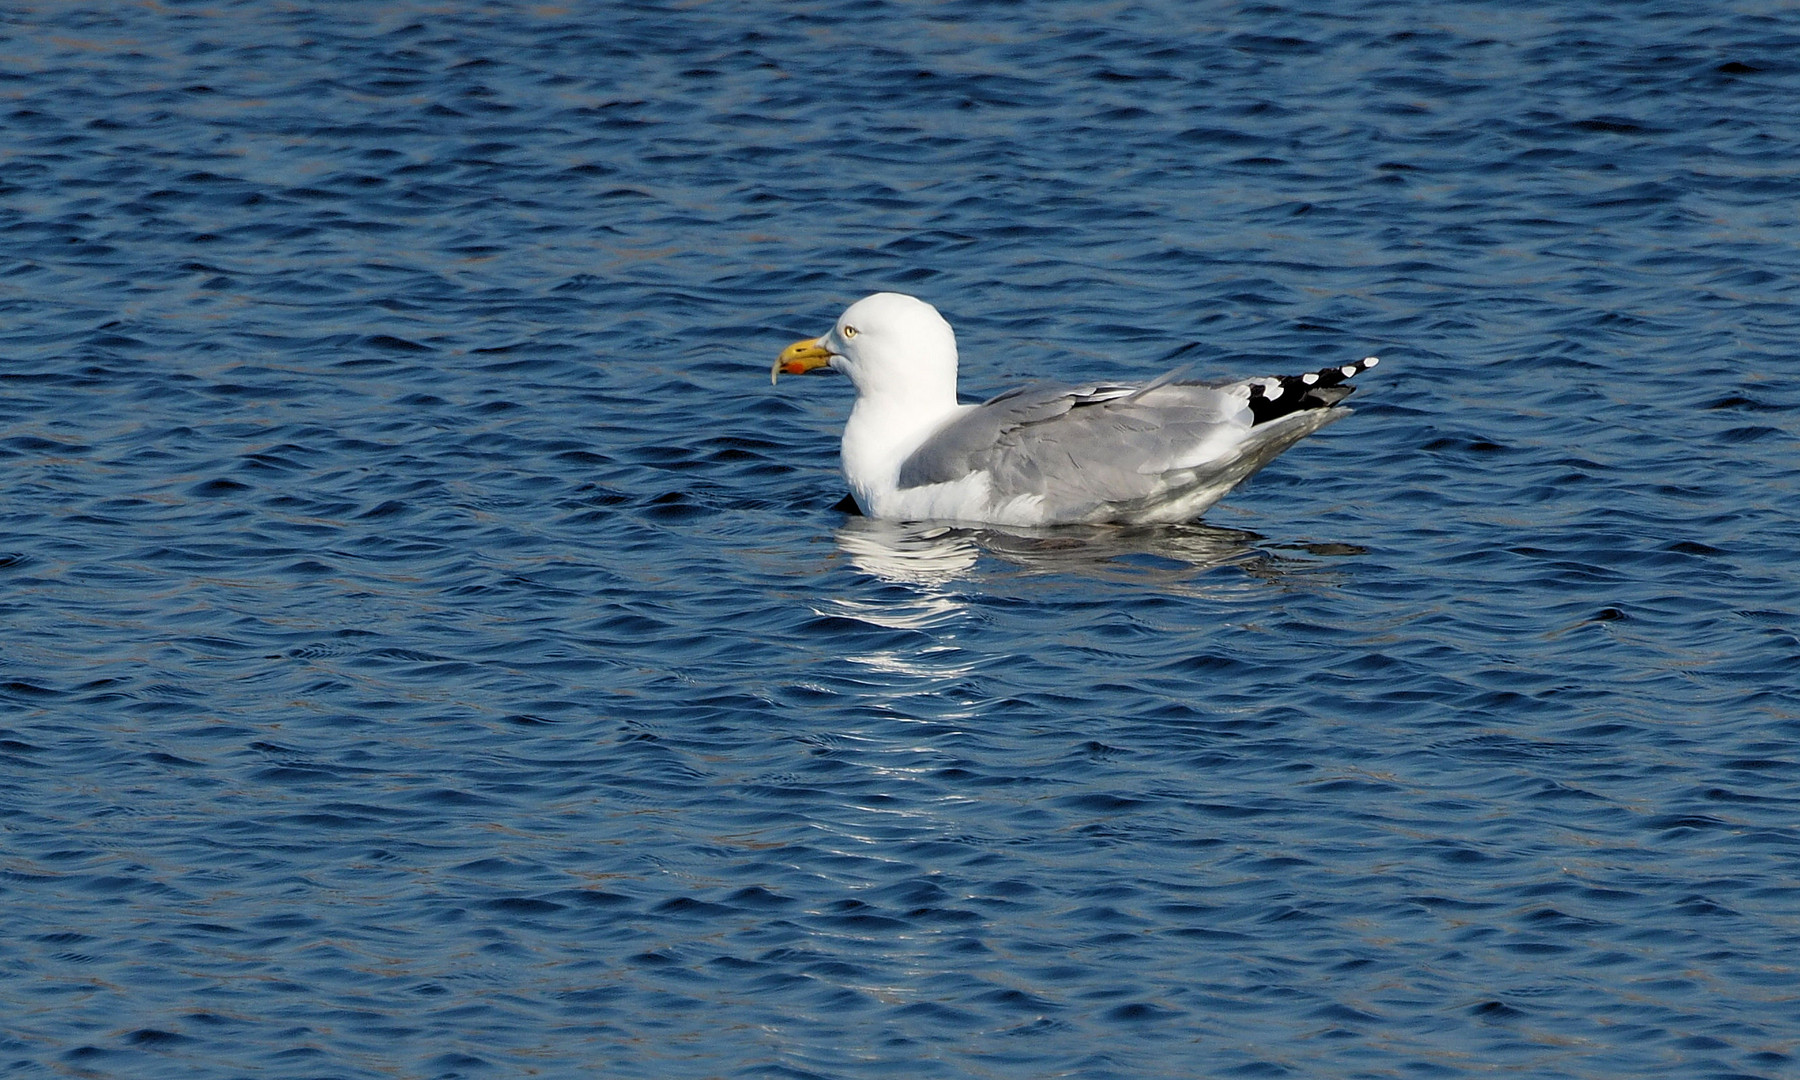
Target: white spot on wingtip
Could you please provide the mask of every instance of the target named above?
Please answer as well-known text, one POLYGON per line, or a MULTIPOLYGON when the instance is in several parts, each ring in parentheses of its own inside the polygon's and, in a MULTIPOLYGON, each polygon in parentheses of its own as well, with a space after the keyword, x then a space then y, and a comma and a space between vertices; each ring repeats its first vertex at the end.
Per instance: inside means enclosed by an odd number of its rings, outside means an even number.
POLYGON ((1354 365, 1346 365, 1339 369, 1343 376, 1347 378, 1354 376, 1360 370, 1354 365))
POLYGON ((1366 368, 1372 368, 1380 362, 1378 357, 1371 356, 1364 358, 1363 363, 1366 368))
POLYGON ((1319 380, 1319 375, 1315 373, 1307 373, 1301 377, 1303 383, 1309 386, 1316 384, 1319 380))

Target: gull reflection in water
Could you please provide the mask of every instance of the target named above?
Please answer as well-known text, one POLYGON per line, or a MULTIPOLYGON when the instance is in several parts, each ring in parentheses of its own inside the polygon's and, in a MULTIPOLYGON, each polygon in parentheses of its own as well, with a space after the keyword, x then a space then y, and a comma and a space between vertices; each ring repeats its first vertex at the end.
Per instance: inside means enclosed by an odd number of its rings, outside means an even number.
POLYGON ((835 533, 838 547, 855 567, 885 581, 921 585, 943 584, 960 578, 975 566, 982 551, 975 539, 977 531, 938 524, 879 521, 853 516, 835 533))
MULTIPOLYGON (((940 523, 904 523, 851 517, 836 532, 837 545, 853 566, 884 581, 926 586, 943 585, 970 575, 983 554, 1030 573, 1067 574, 1116 580, 1188 579, 1198 572, 1235 564, 1254 574, 1281 572, 1276 559, 1256 545, 1262 538, 1253 532, 1196 524, 1161 526, 1067 526, 1030 530, 951 526, 940 523)), ((1306 550, 1319 555, 1349 554, 1354 550, 1341 545, 1306 545, 1306 550)))
MULTIPOLYGON (((1198 524, 1147 527, 1075 526, 1025 530, 882 521, 850 516, 834 534, 839 549, 850 565, 882 582, 903 588, 851 589, 820 599, 814 612, 919 635, 884 647, 842 651, 837 655, 879 677, 866 691, 892 716, 937 724, 974 723, 982 711, 978 694, 972 694, 967 683, 982 665, 1004 658, 990 651, 964 647, 963 634, 985 617, 970 601, 1001 579, 1020 575, 1051 581, 1058 577, 1134 583, 1158 591, 1194 595, 1241 588, 1244 583, 1207 574, 1218 567, 1234 566, 1253 579, 1278 580, 1301 568, 1317 569, 1317 561, 1276 554, 1256 533, 1198 524)), ((1313 556, 1354 554, 1361 550, 1340 544, 1291 544, 1313 556)), ((935 763, 938 751, 922 745, 907 751, 935 763)))

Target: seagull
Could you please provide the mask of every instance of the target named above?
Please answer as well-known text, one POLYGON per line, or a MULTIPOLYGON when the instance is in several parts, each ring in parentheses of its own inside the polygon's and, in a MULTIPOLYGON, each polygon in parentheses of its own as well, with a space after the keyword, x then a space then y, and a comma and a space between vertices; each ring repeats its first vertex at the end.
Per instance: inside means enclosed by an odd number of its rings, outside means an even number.
POLYGON ((974 405, 957 402, 958 355, 953 329, 932 305, 910 295, 882 292, 863 298, 846 309, 827 334, 788 345, 771 366, 771 377, 834 371, 848 376, 857 394, 841 443, 842 468, 856 505, 867 518, 1020 527, 1078 524, 1164 524, 1190 521, 1299 439, 1351 413, 1337 404, 1352 391, 1345 381, 1378 363, 1375 357, 1303 374, 1214 383, 1184 380, 1181 369, 1145 383, 1029 384, 974 405))

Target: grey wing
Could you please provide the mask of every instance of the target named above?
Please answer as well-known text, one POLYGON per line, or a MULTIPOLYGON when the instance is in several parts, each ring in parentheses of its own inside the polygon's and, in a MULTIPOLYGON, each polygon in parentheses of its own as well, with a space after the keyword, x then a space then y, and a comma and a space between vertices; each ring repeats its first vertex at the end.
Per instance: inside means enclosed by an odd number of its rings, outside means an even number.
POLYGON ((898 486, 907 488, 954 481, 991 467, 993 454, 1001 445, 1015 442, 1018 431, 1032 425, 1042 425, 1067 416, 1076 406, 1131 394, 1133 386, 1092 386, 1076 387, 1048 384, 1032 384, 1003 393, 964 413, 934 434, 901 464, 898 486))
POLYGON ((1335 408, 1313 409, 1257 425, 1245 383, 1217 385, 1159 380, 1145 386, 1029 387, 994 399, 966 413, 935 434, 901 466, 901 487, 952 481, 979 470, 988 473, 991 495, 997 504, 1019 496, 1039 497, 1055 517, 1075 517, 1097 508, 1147 506, 1185 490, 1217 485, 1220 492, 1249 475, 1298 439, 1349 411, 1335 408))

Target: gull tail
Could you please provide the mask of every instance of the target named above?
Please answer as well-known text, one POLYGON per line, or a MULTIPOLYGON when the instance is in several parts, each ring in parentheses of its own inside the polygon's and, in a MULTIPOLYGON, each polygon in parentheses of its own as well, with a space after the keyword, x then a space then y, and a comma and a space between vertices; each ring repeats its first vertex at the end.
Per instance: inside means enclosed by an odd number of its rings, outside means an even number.
POLYGON ((1329 408, 1348 396, 1355 388, 1345 384, 1350 378, 1378 364, 1379 358, 1371 356, 1356 362, 1294 376, 1278 376, 1249 380, 1246 384, 1254 425, 1259 425, 1304 410, 1329 408))

